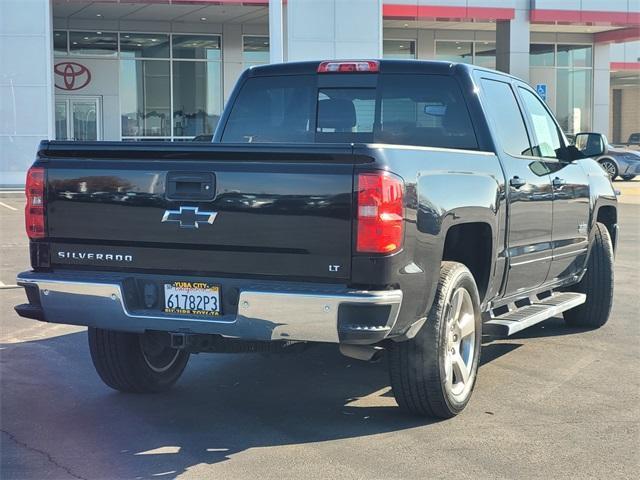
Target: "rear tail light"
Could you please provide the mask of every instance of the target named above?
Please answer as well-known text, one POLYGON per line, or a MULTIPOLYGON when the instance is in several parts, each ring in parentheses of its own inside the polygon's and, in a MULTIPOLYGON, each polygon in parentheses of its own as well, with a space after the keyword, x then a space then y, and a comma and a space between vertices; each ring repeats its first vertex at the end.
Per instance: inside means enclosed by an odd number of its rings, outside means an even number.
POLYGON ((27 174, 25 192, 26 196, 25 217, 26 231, 29 238, 34 239, 44 238, 46 233, 45 224, 45 170, 41 167, 31 167, 27 174))
POLYGON ((357 232, 356 251, 360 253, 393 253, 401 248, 403 239, 403 196, 404 184, 400 178, 387 172, 362 173, 358 175, 357 198, 357 232))
POLYGON ((317 71, 319 73, 377 73, 379 70, 379 61, 324 61, 319 64, 317 71))

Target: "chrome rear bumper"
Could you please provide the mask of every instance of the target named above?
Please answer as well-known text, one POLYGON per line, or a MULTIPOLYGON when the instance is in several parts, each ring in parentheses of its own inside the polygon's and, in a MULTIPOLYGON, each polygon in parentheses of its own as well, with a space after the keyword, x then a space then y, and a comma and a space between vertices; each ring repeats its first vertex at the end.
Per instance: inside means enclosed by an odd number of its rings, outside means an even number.
POLYGON ((47 273, 25 272, 17 276, 17 283, 26 288, 29 304, 16 306, 16 311, 22 316, 48 322, 88 326, 119 331, 142 332, 149 330, 185 333, 218 334, 226 337, 253 340, 279 340, 366 344, 375 343, 387 337, 396 322, 402 301, 402 292, 398 290, 366 291, 330 288, 322 285, 300 288, 240 288, 235 312, 211 318, 165 314, 159 308, 154 310, 131 310, 127 308, 122 283, 103 275, 90 276, 77 271, 70 280, 68 274, 62 275, 47 273))

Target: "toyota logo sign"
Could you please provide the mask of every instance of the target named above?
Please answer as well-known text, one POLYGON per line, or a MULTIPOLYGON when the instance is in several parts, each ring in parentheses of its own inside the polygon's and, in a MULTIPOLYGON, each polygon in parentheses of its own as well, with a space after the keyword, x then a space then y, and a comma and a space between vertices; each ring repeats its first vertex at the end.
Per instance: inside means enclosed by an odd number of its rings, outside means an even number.
POLYGON ((87 67, 75 62, 62 62, 54 65, 55 81, 55 86, 59 89, 69 91, 78 90, 83 88, 88 85, 91 80, 91 74, 87 67))

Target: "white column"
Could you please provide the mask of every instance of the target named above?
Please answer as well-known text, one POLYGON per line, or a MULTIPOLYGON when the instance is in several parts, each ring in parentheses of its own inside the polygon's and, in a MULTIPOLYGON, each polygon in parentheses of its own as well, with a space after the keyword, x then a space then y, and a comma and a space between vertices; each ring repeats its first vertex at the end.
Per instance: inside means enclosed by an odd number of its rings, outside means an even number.
POLYGON ((610 108, 610 44, 606 43, 594 45, 593 84, 593 96, 592 129, 593 131, 607 135, 609 134, 610 108))
POLYGON ((423 60, 433 60, 435 57, 435 31, 431 30, 419 29, 417 32, 417 53, 418 59, 423 60))
POLYGON ((283 0, 269 0, 269 45, 270 63, 280 63, 284 61, 284 14, 283 0))
POLYGON ((498 21, 496 27, 496 69, 514 75, 528 82, 529 78, 530 24, 529 17, 528 2, 520 0, 516 2, 514 20, 498 21))
POLYGON ((289 0, 287 6, 287 61, 335 59, 355 59, 378 58, 382 57, 382 0, 289 0))
POLYGON ((222 27, 223 57, 223 96, 225 106, 234 87, 236 82, 243 70, 243 65, 242 24, 224 23, 222 27))
POLYGON ((5 186, 24 185, 25 172, 34 160, 39 140, 54 138, 54 114, 52 27, 50 0, 0 0, 0 185, 5 186))

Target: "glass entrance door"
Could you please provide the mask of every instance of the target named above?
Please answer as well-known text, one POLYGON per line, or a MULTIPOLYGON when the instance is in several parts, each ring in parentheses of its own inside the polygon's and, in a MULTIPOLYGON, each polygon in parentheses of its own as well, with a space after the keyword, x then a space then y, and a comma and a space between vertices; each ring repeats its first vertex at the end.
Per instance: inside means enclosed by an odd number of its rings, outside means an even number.
POLYGON ((68 100, 62 100, 56 99, 55 104, 55 140, 65 140, 69 139, 68 116, 68 100))
POLYGON ((94 141, 101 140, 101 97, 70 97, 56 96, 55 111, 56 140, 94 141))

